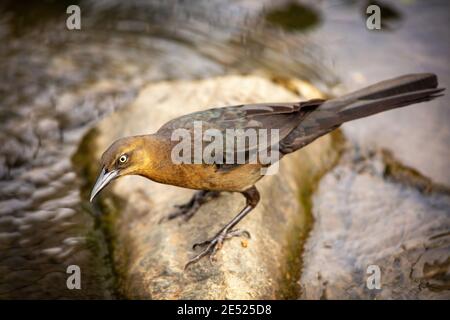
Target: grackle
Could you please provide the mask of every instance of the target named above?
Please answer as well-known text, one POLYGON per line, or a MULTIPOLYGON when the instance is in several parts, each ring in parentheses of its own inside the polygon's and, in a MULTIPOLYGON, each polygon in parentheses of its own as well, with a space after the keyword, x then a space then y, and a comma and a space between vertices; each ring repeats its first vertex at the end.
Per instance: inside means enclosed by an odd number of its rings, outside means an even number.
MULTIPOLYGON (((121 138, 113 143, 104 153, 101 158, 101 172, 91 192, 90 201, 112 180, 125 175, 139 175, 160 183, 199 190, 189 203, 178 207, 177 211, 169 216, 170 219, 179 216, 184 216, 186 220, 190 218, 200 205, 210 198, 217 196, 220 191, 239 192, 246 198, 246 206, 211 239, 194 245, 194 250, 197 246, 204 248, 200 253, 187 262, 186 267, 208 255, 212 258, 226 239, 238 236, 251 236, 247 231, 234 228, 258 203, 260 196, 255 186, 256 182, 263 177, 261 169, 268 165, 260 161, 241 163, 202 163, 179 163, 173 161, 172 151, 176 143, 171 136, 176 129, 184 129, 191 133, 194 131, 194 122, 201 122, 204 128, 217 130, 225 136, 226 129, 278 129, 277 146, 280 158, 305 146, 321 136, 330 132, 345 122, 365 117, 388 110, 431 100, 439 96, 444 89, 438 88, 438 80, 435 74, 411 74, 384 81, 341 97, 329 100, 316 99, 297 103, 272 103, 232 106, 211 109, 182 116, 166 123, 154 134, 121 138)), ((250 145, 246 144, 242 151, 249 153, 250 145)))

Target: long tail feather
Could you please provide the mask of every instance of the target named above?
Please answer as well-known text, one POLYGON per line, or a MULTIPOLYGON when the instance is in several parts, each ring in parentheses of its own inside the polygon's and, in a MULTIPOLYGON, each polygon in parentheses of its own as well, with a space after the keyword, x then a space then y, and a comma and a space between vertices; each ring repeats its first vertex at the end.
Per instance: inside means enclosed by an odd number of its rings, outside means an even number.
POLYGON ((405 106, 412 104, 431 100, 437 97, 437 95, 445 89, 437 88, 438 84, 437 76, 433 74, 411 74, 384 81, 370 86, 335 99, 328 100, 319 107, 319 110, 327 110, 335 112, 342 117, 343 122, 364 117, 388 110, 405 106))
POLYGON ((388 110, 402 107, 413 104, 431 100, 442 95, 443 88, 437 88, 438 84, 437 76, 433 74, 412 74, 384 81, 351 93, 335 99, 328 100, 321 104, 315 109, 280 143, 282 151, 286 154, 294 151, 310 143, 319 137, 335 129, 345 122, 365 117, 388 110))
POLYGON ((414 91, 437 88, 438 84, 438 80, 436 74, 426 73, 420 74, 412 74, 400 76, 392 79, 385 80, 361 89, 343 96, 338 99, 347 100, 377 99, 385 97, 393 96, 414 91))
POLYGON ((434 89, 428 89, 386 97, 380 98, 373 100, 358 100, 354 103, 344 106, 338 113, 340 121, 345 122, 365 117, 388 110, 402 107, 417 103, 429 101, 440 96, 438 93, 442 92, 445 89, 439 88, 434 89))

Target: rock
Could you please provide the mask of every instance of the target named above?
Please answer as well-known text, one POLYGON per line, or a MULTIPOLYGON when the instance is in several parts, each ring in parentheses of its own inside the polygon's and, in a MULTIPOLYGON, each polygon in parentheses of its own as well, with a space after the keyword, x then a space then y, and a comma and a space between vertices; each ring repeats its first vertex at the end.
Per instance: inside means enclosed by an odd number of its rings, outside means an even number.
MULTIPOLYGON (((113 254, 119 279, 119 290, 125 298, 162 299, 261 299, 294 298, 299 295, 297 281, 299 277, 301 248, 309 227, 309 202, 301 199, 308 199, 313 184, 324 171, 331 166, 338 156, 336 149, 338 135, 327 135, 303 150, 283 159, 278 175, 264 177, 257 185, 262 199, 257 208, 246 217, 238 227, 251 232, 252 238, 247 241, 237 238, 227 241, 217 255, 217 260, 212 266, 207 258, 183 272, 184 265, 194 253, 191 249, 192 244, 210 238, 244 206, 243 195, 226 193, 202 206, 191 220, 185 223, 177 219, 159 224, 159 220, 171 212, 175 204, 184 204, 191 196, 194 191, 155 183, 141 177, 132 176, 119 179, 110 188, 110 193, 106 192, 100 195, 101 207, 113 239, 113 254)), ((133 104, 106 118, 95 128, 95 137, 89 144, 96 162, 107 147, 117 138, 129 135, 152 133, 168 120, 180 115, 216 106, 261 102, 288 101, 298 101, 302 99, 283 87, 263 78, 255 76, 229 76, 207 80, 164 82, 150 84, 142 90, 133 104)))
POLYGON ((312 299, 450 299, 450 234, 450 191, 444 187, 433 185, 430 180, 419 175, 416 171, 403 167, 390 157, 378 152, 371 154, 365 151, 352 150, 345 153, 337 167, 324 176, 314 197, 313 211, 315 222, 306 246, 304 256, 304 265, 301 278, 302 298, 312 299), (371 264, 380 267, 380 289, 369 289, 366 284, 368 277, 367 269, 371 264))
POLYGON ((337 5, 328 11, 326 2, 322 2, 323 23, 309 34, 312 43, 318 43, 326 53, 326 57, 333 61, 333 70, 340 78, 340 90, 333 90, 333 94, 340 95, 369 85, 379 81, 405 74, 420 72, 429 72, 436 73, 439 79, 439 86, 447 89, 444 96, 432 101, 394 110, 346 124, 342 129, 347 139, 359 144, 388 150, 402 163, 417 170, 424 176, 431 178, 434 182, 450 186, 450 170, 448 170, 448 159, 450 159, 450 128, 448 124, 450 119, 450 97, 448 90, 450 83, 449 42, 439 40, 448 38, 448 13, 450 9, 450 2, 440 1, 431 7, 426 2, 418 1, 413 2, 383 1, 383 6, 389 6, 398 10, 402 19, 396 27, 389 31, 383 25, 381 32, 370 32, 361 26, 362 20, 357 11, 364 7, 364 1, 358 6, 337 5), (419 33, 417 26, 421 26, 419 33))

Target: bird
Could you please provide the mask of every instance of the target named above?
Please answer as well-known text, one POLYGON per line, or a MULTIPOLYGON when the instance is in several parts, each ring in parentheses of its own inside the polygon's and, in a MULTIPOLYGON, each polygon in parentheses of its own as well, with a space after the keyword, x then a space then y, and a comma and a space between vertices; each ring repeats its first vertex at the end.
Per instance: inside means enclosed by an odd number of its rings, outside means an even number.
MULTIPOLYGON (((166 219, 181 217, 188 221, 201 205, 224 192, 239 192, 246 198, 245 207, 232 219, 217 231, 214 236, 202 242, 194 244, 193 249, 203 249, 186 263, 185 269, 207 256, 212 260, 226 239, 234 237, 250 237, 250 232, 236 228, 238 223, 257 206, 261 196, 254 184, 266 175, 261 171, 274 163, 264 163, 260 160, 250 162, 249 155, 256 147, 260 147, 260 140, 253 143, 245 143, 243 147, 233 146, 231 150, 245 155, 246 162, 226 161, 205 162, 203 158, 198 162, 184 162, 174 161, 173 150, 179 142, 173 139, 173 134, 181 129, 190 134, 195 134, 195 123, 201 123, 204 128, 214 130, 226 139, 228 130, 260 129, 277 130, 277 139, 263 148, 278 151, 277 161, 311 143, 318 138, 336 129, 346 122, 362 118, 389 110, 431 100, 443 95, 444 88, 438 88, 438 79, 435 74, 427 73, 405 75, 383 81, 340 97, 327 100, 317 99, 291 103, 271 103, 247 104, 214 108, 181 116, 170 121, 160 127, 155 133, 121 138, 112 143, 100 158, 101 169, 90 196, 90 201, 113 180, 126 175, 138 175, 159 183, 198 190, 189 202, 179 206, 166 219)), ((207 143, 201 135, 201 147, 207 143)), ((222 153, 218 159, 225 157, 222 153)))

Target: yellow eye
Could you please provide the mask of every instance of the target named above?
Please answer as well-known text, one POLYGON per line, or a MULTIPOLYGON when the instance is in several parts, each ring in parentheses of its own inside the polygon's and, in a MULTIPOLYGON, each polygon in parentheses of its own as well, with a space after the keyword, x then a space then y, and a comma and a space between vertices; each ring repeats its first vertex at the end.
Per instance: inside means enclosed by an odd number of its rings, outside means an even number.
POLYGON ((126 162, 128 158, 127 155, 121 155, 119 159, 120 164, 121 163, 125 163, 126 162))

